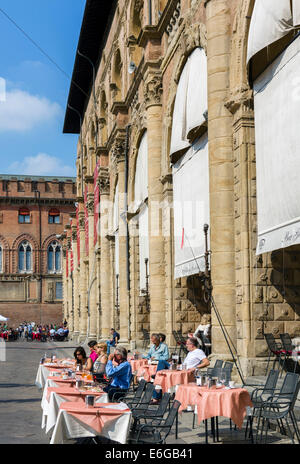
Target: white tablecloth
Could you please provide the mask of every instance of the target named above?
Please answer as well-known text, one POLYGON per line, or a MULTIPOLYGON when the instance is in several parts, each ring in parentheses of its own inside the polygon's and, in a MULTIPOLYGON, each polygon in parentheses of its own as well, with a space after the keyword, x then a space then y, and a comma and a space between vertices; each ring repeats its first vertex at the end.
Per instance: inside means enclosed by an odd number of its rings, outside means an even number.
POLYGON ((35 384, 39 389, 43 389, 45 387, 46 381, 50 373, 49 369, 45 366, 41 364, 40 364, 38 369, 36 377, 35 384))
MULTIPOLYGON (((69 400, 65 397, 61 396, 57 393, 52 391, 50 394, 49 402, 47 399, 47 389, 45 387, 42 400, 41 405, 43 411, 42 422, 41 428, 45 428, 46 435, 55 425, 59 412, 60 404, 69 400)), ((95 400, 95 403, 108 403, 108 397, 107 393, 103 393, 103 395, 99 395, 95 400)), ((89 394, 93 395, 93 391, 89 394)), ((72 401, 71 396, 69 401, 72 401)))
MULTIPOLYGON (((60 410, 52 436, 50 444, 65 444, 72 443, 75 438, 92 437, 96 436, 99 434, 90 427, 64 410, 60 410)), ((131 419, 131 411, 127 411, 116 419, 106 423, 101 432, 101 436, 105 437, 123 444, 127 442, 131 419)))

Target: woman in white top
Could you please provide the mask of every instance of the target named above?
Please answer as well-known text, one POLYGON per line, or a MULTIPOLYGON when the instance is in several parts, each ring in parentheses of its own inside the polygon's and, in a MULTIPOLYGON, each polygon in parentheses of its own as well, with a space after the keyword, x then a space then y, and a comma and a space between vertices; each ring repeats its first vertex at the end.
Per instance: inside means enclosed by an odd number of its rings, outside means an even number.
POLYGON ((199 369, 207 367, 211 364, 210 363, 204 352, 200 349, 198 347, 198 342, 196 338, 194 337, 189 337, 186 343, 186 346, 189 352, 183 363, 186 364, 186 368, 188 369, 195 368, 199 368, 199 369))

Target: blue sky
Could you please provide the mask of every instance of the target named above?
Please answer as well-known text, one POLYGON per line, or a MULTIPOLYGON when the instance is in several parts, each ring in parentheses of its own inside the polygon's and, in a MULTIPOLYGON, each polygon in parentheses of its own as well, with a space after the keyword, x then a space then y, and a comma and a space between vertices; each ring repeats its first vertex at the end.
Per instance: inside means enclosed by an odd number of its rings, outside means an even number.
MULTIPOLYGON (((69 79, 54 66, 0 11, 0 150, 1 162, 0 173, 8 174, 56 175, 68 176, 75 175, 75 164, 77 141, 76 135, 62 133, 64 117, 70 83, 69 79)), ((71 77, 85 4, 85 0, 1 0, 0 7, 71 77)))

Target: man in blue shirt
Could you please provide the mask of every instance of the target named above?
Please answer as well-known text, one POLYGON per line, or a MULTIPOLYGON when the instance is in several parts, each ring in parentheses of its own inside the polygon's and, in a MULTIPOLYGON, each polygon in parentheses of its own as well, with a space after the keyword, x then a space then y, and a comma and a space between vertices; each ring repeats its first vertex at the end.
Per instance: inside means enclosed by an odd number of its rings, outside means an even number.
POLYGON ((148 353, 146 357, 144 358, 150 359, 153 361, 164 361, 166 362, 169 358, 169 351, 167 345, 161 342, 160 338, 158 334, 153 333, 151 336, 151 340, 152 344, 148 353))
POLYGON ((125 395, 129 388, 132 375, 131 365, 127 360, 127 350, 123 347, 116 347, 114 354, 109 354, 108 361, 106 367, 106 375, 110 378, 112 378, 112 382, 108 386, 104 388, 104 391, 108 393, 109 401, 112 401, 114 395, 114 400, 118 400, 120 398, 125 395), (113 394, 118 393, 115 395, 113 394))
MULTIPOLYGON (((158 361, 157 369, 156 372, 165 369, 169 369, 170 365, 169 366, 168 360, 170 357, 168 347, 164 342, 165 340, 165 334, 157 334, 153 333, 151 336, 151 340, 152 344, 146 358, 153 360, 158 361)), ((162 395, 161 391, 155 391, 153 394, 153 398, 152 403, 154 404, 158 403, 162 395)))
POLYGON ((111 334, 112 338, 106 342, 107 344, 107 354, 111 353, 110 352, 110 347, 115 347, 117 344, 120 338, 120 336, 118 332, 116 332, 114 328, 111 328, 111 334))

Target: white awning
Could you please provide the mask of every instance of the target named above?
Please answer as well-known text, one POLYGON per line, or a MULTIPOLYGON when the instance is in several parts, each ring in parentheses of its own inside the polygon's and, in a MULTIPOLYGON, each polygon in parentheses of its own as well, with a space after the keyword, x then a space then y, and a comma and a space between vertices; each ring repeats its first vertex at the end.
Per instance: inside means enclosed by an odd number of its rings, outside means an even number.
POLYGON ((208 144, 207 133, 202 137, 188 151, 173 167, 174 228, 175 270, 174 277, 175 279, 186 276, 193 275, 205 270, 205 239, 203 229, 205 223, 209 224, 210 220, 209 215, 209 177, 208 144))
POLYGON ((115 232, 119 227, 119 195, 118 182, 115 189, 114 201, 113 208, 113 231, 115 232))
POLYGON ((300 243, 300 146, 299 113, 300 96, 299 87, 300 52, 300 37, 298 37, 265 71, 254 83, 255 132, 256 142, 257 199, 258 240, 257 247, 257 254, 274 250, 300 243))
POLYGON ((148 153, 147 132, 145 132, 141 140, 138 153, 136 162, 135 179, 134 189, 135 209, 139 208, 142 203, 148 198, 148 153))
POLYGON ((196 48, 190 56, 189 59, 190 63, 189 76, 187 95, 186 124, 186 133, 188 138, 190 133, 190 132, 197 127, 201 126, 206 120, 204 114, 207 110, 208 106, 207 93, 207 58, 204 49, 200 48, 196 48))
POLYGON ((197 47, 189 57, 180 77, 177 90, 173 114, 172 126, 171 145, 170 154, 182 153, 190 147, 190 143, 188 138, 192 130, 200 126, 206 122, 204 114, 207 110, 207 59, 204 49, 197 47))
POLYGON ((299 4, 299 0, 292 0, 293 12, 291 9, 291 4, 290 0, 256 0, 252 16, 250 27, 248 40, 247 63, 258 52, 288 34, 295 26, 300 24, 299 4))
POLYGON ((293 25, 295 26, 299 26, 300 24, 300 1, 298 0, 293 0, 293 25))
POLYGON ((145 259, 148 258, 148 274, 149 272, 149 242, 148 219, 148 206, 145 204, 139 214, 139 260, 140 282, 140 291, 146 289, 146 268, 145 259))
POLYGON ((190 144, 186 138, 186 115, 187 95, 189 72, 189 62, 188 60, 183 70, 178 84, 174 107, 173 113, 172 126, 171 144, 170 153, 171 155, 182 151, 190 146, 190 144))

